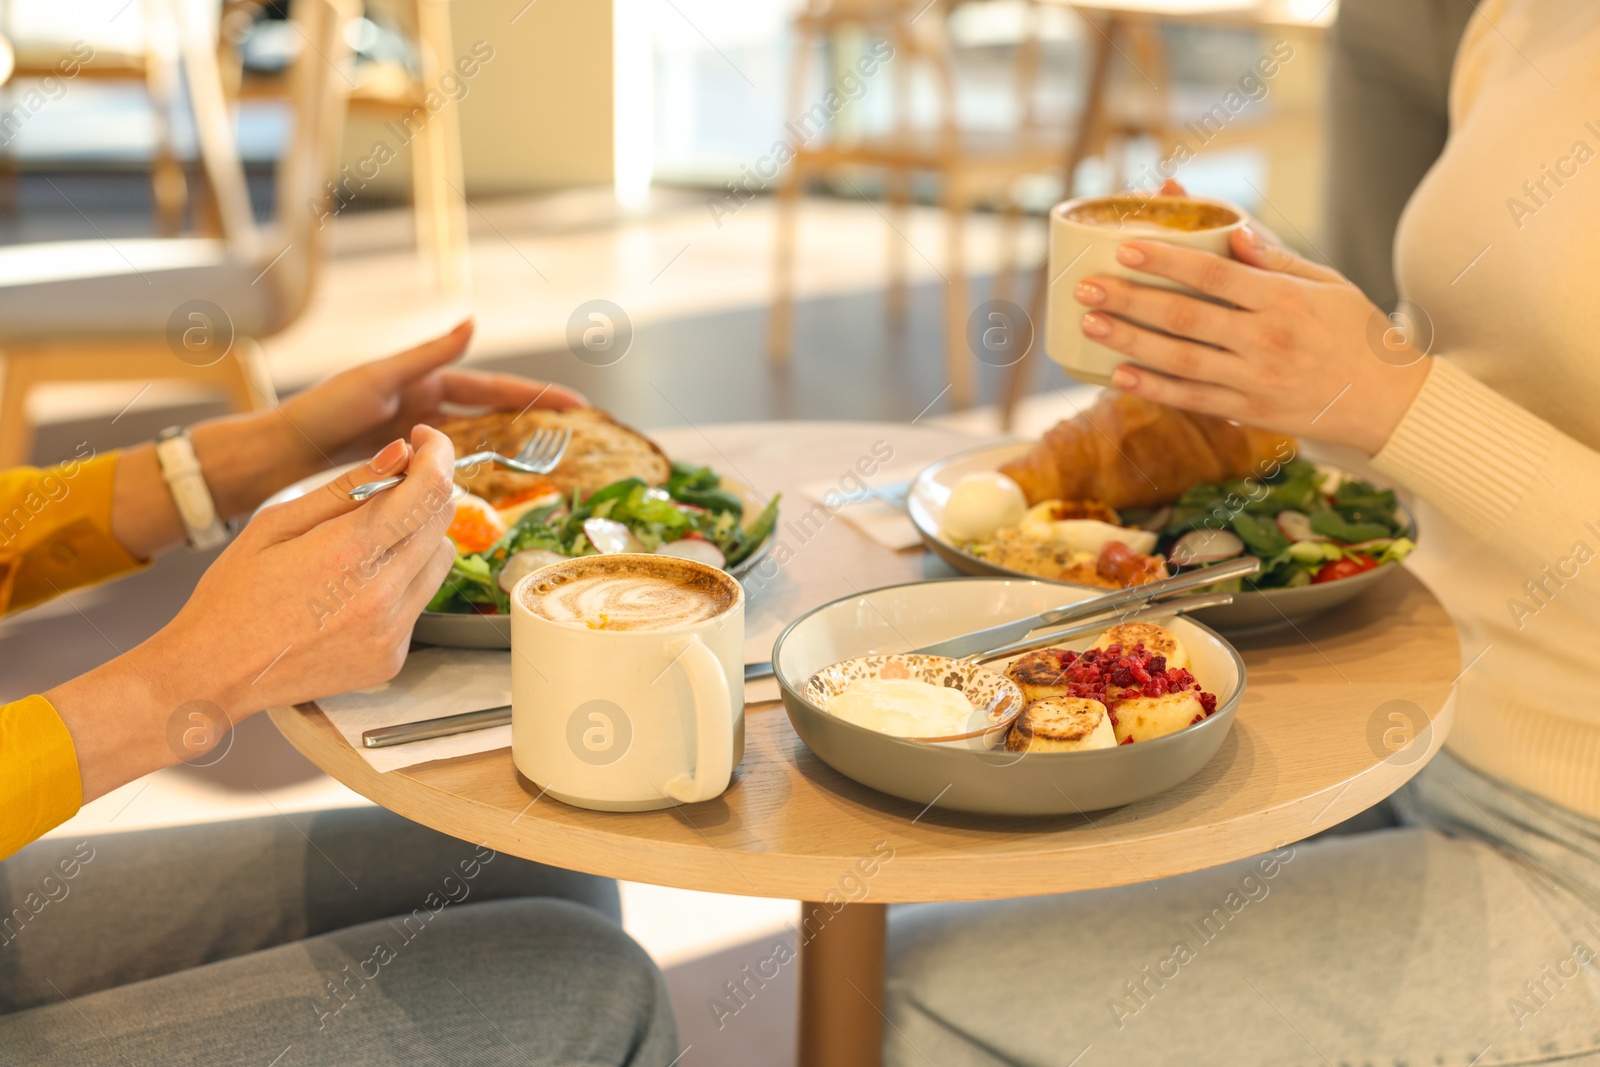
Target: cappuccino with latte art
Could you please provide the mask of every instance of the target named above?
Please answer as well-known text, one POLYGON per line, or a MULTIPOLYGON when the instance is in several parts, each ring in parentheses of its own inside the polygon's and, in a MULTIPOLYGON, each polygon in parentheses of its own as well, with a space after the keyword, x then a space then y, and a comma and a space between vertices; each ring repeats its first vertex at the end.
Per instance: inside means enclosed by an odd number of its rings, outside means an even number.
POLYGON ((641 811, 713 799, 727 789, 744 749, 744 593, 738 582, 725 572, 700 562, 665 555, 623 553, 570 558, 529 574, 517 584, 511 598, 512 752, 514 765, 545 795, 575 806, 607 811, 641 811))
POLYGON ((630 631, 664 630, 711 620, 727 612, 739 598, 732 578, 671 557, 620 554, 587 557, 572 561, 535 577, 521 588, 522 599, 531 612, 555 623, 593 630, 630 631))

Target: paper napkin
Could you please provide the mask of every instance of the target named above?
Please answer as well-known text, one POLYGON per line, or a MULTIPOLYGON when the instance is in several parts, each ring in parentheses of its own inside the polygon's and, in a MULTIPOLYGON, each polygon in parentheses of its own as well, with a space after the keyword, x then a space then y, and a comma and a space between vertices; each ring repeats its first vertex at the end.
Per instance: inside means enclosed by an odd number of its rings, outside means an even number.
POLYGON ((376 770, 385 772, 435 760, 505 748, 511 745, 511 729, 509 725, 376 749, 364 748, 360 737, 363 731, 443 716, 505 706, 511 703, 511 653, 507 651, 475 650, 429 647, 413 650, 399 674, 389 683, 320 700, 316 703, 353 748, 376 770))
POLYGON ((921 538, 905 511, 903 502, 910 478, 916 473, 914 469, 906 468, 901 470, 885 469, 869 485, 853 480, 847 486, 837 479, 806 484, 801 487, 801 492, 824 506, 880 545, 897 551, 921 546, 921 538))

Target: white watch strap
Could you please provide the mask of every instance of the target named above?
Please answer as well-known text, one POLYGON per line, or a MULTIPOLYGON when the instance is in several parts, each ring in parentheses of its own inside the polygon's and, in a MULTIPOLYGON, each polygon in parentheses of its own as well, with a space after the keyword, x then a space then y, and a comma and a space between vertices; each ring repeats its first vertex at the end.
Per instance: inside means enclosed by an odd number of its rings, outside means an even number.
POLYGON ((224 543, 228 538, 227 528, 219 519, 211 493, 204 479, 189 432, 185 429, 163 431, 156 441, 156 455, 191 545, 194 549, 208 549, 224 543))

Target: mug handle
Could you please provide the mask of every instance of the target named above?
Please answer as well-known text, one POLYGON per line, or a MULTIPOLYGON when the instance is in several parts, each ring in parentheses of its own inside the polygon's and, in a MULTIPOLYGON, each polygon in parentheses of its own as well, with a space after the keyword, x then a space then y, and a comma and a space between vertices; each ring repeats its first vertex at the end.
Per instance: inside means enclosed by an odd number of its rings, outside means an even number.
POLYGON ((694 702, 697 740, 694 773, 678 775, 665 783, 663 791, 669 798, 680 803, 693 803, 712 799, 725 791, 731 778, 732 768, 733 727, 729 710, 731 694, 727 678, 719 660, 697 636, 691 636, 678 660, 687 676, 694 702))

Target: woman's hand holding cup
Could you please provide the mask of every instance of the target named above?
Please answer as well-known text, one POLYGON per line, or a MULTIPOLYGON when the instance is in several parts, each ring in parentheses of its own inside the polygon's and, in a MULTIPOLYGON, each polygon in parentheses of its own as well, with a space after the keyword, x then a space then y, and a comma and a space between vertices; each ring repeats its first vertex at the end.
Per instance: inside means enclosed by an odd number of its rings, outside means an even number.
POLYGON ((1300 436, 1354 446, 1373 454, 1381 448, 1427 379, 1431 358, 1394 330, 1384 313, 1338 272, 1294 255, 1251 222, 1229 233, 1231 258, 1157 239, 1127 240, 1115 252, 1119 266, 1150 277, 1150 284, 1097 273, 1074 284, 1073 299, 1089 311, 1076 324, 1084 336, 1131 359, 1111 372, 1111 385, 1147 399, 1300 436), (1174 282, 1212 299, 1171 291, 1174 282))

